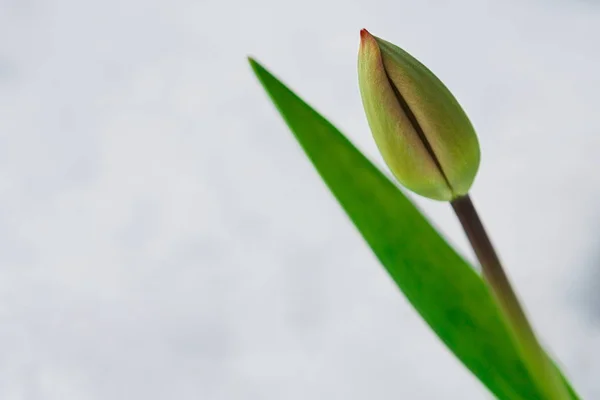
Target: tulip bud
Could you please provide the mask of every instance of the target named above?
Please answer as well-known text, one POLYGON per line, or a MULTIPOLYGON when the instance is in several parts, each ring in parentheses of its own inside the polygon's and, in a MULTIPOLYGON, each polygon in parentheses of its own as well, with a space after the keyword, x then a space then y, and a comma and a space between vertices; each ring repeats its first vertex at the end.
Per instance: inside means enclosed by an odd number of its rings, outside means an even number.
POLYGON ((423 196, 438 200, 449 201, 468 193, 478 170, 480 159, 480 152, 476 133, 468 118, 455 98, 440 80, 427 68, 405 51, 386 41, 375 37, 363 28, 358 60, 359 83, 363 104, 370 128, 382 156, 394 175, 403 186, 423 196))

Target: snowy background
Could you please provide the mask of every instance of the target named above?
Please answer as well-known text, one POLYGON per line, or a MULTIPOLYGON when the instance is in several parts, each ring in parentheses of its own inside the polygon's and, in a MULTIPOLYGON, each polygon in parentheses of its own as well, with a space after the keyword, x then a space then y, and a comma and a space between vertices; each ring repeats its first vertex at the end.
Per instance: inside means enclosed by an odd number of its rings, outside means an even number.
MULTIPOLYGON (((478 399, 491 397, 437 340, 402 297, 324 187, 258 86, 244 57, 252 53, 352 138, 373 159, 380 160, 368 131, 358 95, 356 65, 359 30, 364 27, 412 52, 445 81, 462 103, 480 134, 484 160, 472 194, 537 328, 579 391, 588 399, 600 398, 600 237, 600 119, 600 2, 588 0, 433 1, 334 0, 275 1, 176 0, 162 1, 0 0, 0 398, 4 400, 115 400, 478 399)), ((457 222, 447 205, 416 199, 440 228, 472 259, 457 222)))

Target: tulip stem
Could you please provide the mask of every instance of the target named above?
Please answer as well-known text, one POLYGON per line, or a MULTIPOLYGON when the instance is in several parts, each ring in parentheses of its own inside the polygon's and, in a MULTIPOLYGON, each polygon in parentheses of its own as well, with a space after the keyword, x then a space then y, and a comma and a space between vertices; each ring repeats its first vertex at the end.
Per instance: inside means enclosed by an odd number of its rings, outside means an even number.
POLYGON ((534 332, 502 266, 499 258, 468 194, 451 201, 451 204, 481 265, 483 276, 487 282, 507 322, 516 343, 533 378, 543 387, 539 388, 544 391, 545 399, 562 400, 571 398, 561 378, 538 341, 534 332))

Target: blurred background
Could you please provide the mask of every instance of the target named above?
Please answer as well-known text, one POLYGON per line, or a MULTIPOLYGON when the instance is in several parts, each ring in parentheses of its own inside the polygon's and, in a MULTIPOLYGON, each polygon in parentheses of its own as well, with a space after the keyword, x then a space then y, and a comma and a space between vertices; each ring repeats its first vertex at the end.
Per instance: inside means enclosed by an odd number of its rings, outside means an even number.
MULTIPOLYGON (((5 400, 136 399, 270 400, 287 399, 484 399, 492 396, 456 361, 409 306, 320 181, 252 75, 245 56, 254 55, 332 121, 378 164, 383 166, 367 127, 358 92, 355 61, 361 27, 403 47, 429 66, 457 96, 479 132, 484 158, 472 195, 539 333, 585 399, 600 398, 600 242, 598 226, 600 219, 600 120, 600 4, 594 1, 366 0, 243 1, 203 0, 142 1, 0 0, 0 398, 5 400)), ((474 258, 448 205, 415 198, 417 203, 470 260, 474 258)))

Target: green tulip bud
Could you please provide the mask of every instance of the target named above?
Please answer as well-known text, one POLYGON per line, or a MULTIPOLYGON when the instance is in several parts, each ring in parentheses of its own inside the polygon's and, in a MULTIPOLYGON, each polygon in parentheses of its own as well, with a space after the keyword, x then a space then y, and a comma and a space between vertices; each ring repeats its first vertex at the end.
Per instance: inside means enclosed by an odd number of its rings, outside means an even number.
POLYGON ((475 178, 480 162, 479 143, 474 129, 465 113, 455 98, 442 82, 427 68, 405 51, 386 41, 373 36, 363 28, 361 32, 361 41, 358 60, 359 83, 363 104, 370 128, 382 156, 394 175, 403 186, 423 196, 437 200, 448 201, 467 194, 475 178))

